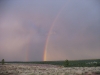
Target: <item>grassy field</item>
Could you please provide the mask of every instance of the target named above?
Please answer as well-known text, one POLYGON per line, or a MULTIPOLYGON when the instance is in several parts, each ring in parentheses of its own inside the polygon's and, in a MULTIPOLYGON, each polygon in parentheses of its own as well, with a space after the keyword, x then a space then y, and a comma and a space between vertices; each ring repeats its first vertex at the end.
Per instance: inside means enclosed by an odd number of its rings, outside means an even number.
MULTIPOLYGON (((93 67, 100 66, 100 59, 89 59, 87 60, 69 60, 69 64, 68 67, 93 67)), ((7 63, 26 63, 30 64, 28 63, 37 64, 45 64, 58 65, 63 66, 65 62, 66 61, 32 61, 28 62, 14 61, 10 62, 4 61, 7 63)))
POLYGON ((100 75, 100 67, 64 67, 55 65, 41 64, 35 64, 29 63, 31 64, 27 63, 28 64, 22 63, 7 63, 4 65, 0 65, 0 75, 100 75))
POLYGON ((100 59, 93 59, 89 60, 72 60, 68 61, 69 65, 66 67, 64 67, 65 61, 39 61, 23 62, 17 61, 9 62, 5 62, 5 64, 3 65, 0 64, 0 75, 100 75, 100 59))

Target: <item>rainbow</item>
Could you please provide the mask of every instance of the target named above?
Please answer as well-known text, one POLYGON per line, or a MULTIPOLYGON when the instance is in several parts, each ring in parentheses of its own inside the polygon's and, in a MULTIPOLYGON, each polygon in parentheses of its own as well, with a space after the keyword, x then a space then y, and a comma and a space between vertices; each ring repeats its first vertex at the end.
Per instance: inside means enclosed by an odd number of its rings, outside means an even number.
POLYGON ((58 19, 61 13, 64 9, 66 6, 66 4, 64 5, 63 6, 58 13, 55 18, 51 26, 48 34, 47 37, 44 49, 44 53, 43 60, 46 61, 47 59, 47 49, 50 36, 52 32, 52 30, 58 19))

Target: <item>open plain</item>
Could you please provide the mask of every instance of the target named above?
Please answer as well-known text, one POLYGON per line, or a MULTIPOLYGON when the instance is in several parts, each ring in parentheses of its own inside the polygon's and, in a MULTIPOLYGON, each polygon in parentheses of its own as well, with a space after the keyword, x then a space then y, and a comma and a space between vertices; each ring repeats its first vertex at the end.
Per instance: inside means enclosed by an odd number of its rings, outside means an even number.
POLYGON ((0 65, 0 75, 100 75, 100 67, 66 67, 53 65, 45 64, 28 64, 16 63, 12 64, 12 63, 7 64, 7 63, 4 65, 0 65))

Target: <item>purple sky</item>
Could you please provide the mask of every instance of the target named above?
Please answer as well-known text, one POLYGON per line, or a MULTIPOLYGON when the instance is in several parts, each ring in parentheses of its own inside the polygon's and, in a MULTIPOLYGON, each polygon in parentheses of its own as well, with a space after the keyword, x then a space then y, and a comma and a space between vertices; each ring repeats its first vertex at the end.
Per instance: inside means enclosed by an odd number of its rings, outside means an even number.
POLYGON ((49 37, 46 51, 47 51, 46 61, 47 60, 63 60, 67 59, 71 60, 82 59, 96 59, 100 58, 100 1, 98 0, 4 0, 0 0, 0 60, 4 59, 7 61, 42 61, 43 59, 45 47, 49 31, 51 31, 49 37), (50 30, 51 26, 52 28, 53 22, 54 24, 52 30, 50 30))

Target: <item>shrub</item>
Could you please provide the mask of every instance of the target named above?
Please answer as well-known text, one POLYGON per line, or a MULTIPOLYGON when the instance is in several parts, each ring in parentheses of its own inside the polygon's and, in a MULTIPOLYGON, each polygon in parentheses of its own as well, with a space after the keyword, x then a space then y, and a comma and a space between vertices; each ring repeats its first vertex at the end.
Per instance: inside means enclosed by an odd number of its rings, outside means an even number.
POLYGON ((68 67, 69 66, 69 62, 70 61, 66 60, 64 62, 64 67, 68 67))
POLYGON ((1 63, 3 64, 1 65, 4 65, 4 61, 5 62, 3 58, 1 63))

